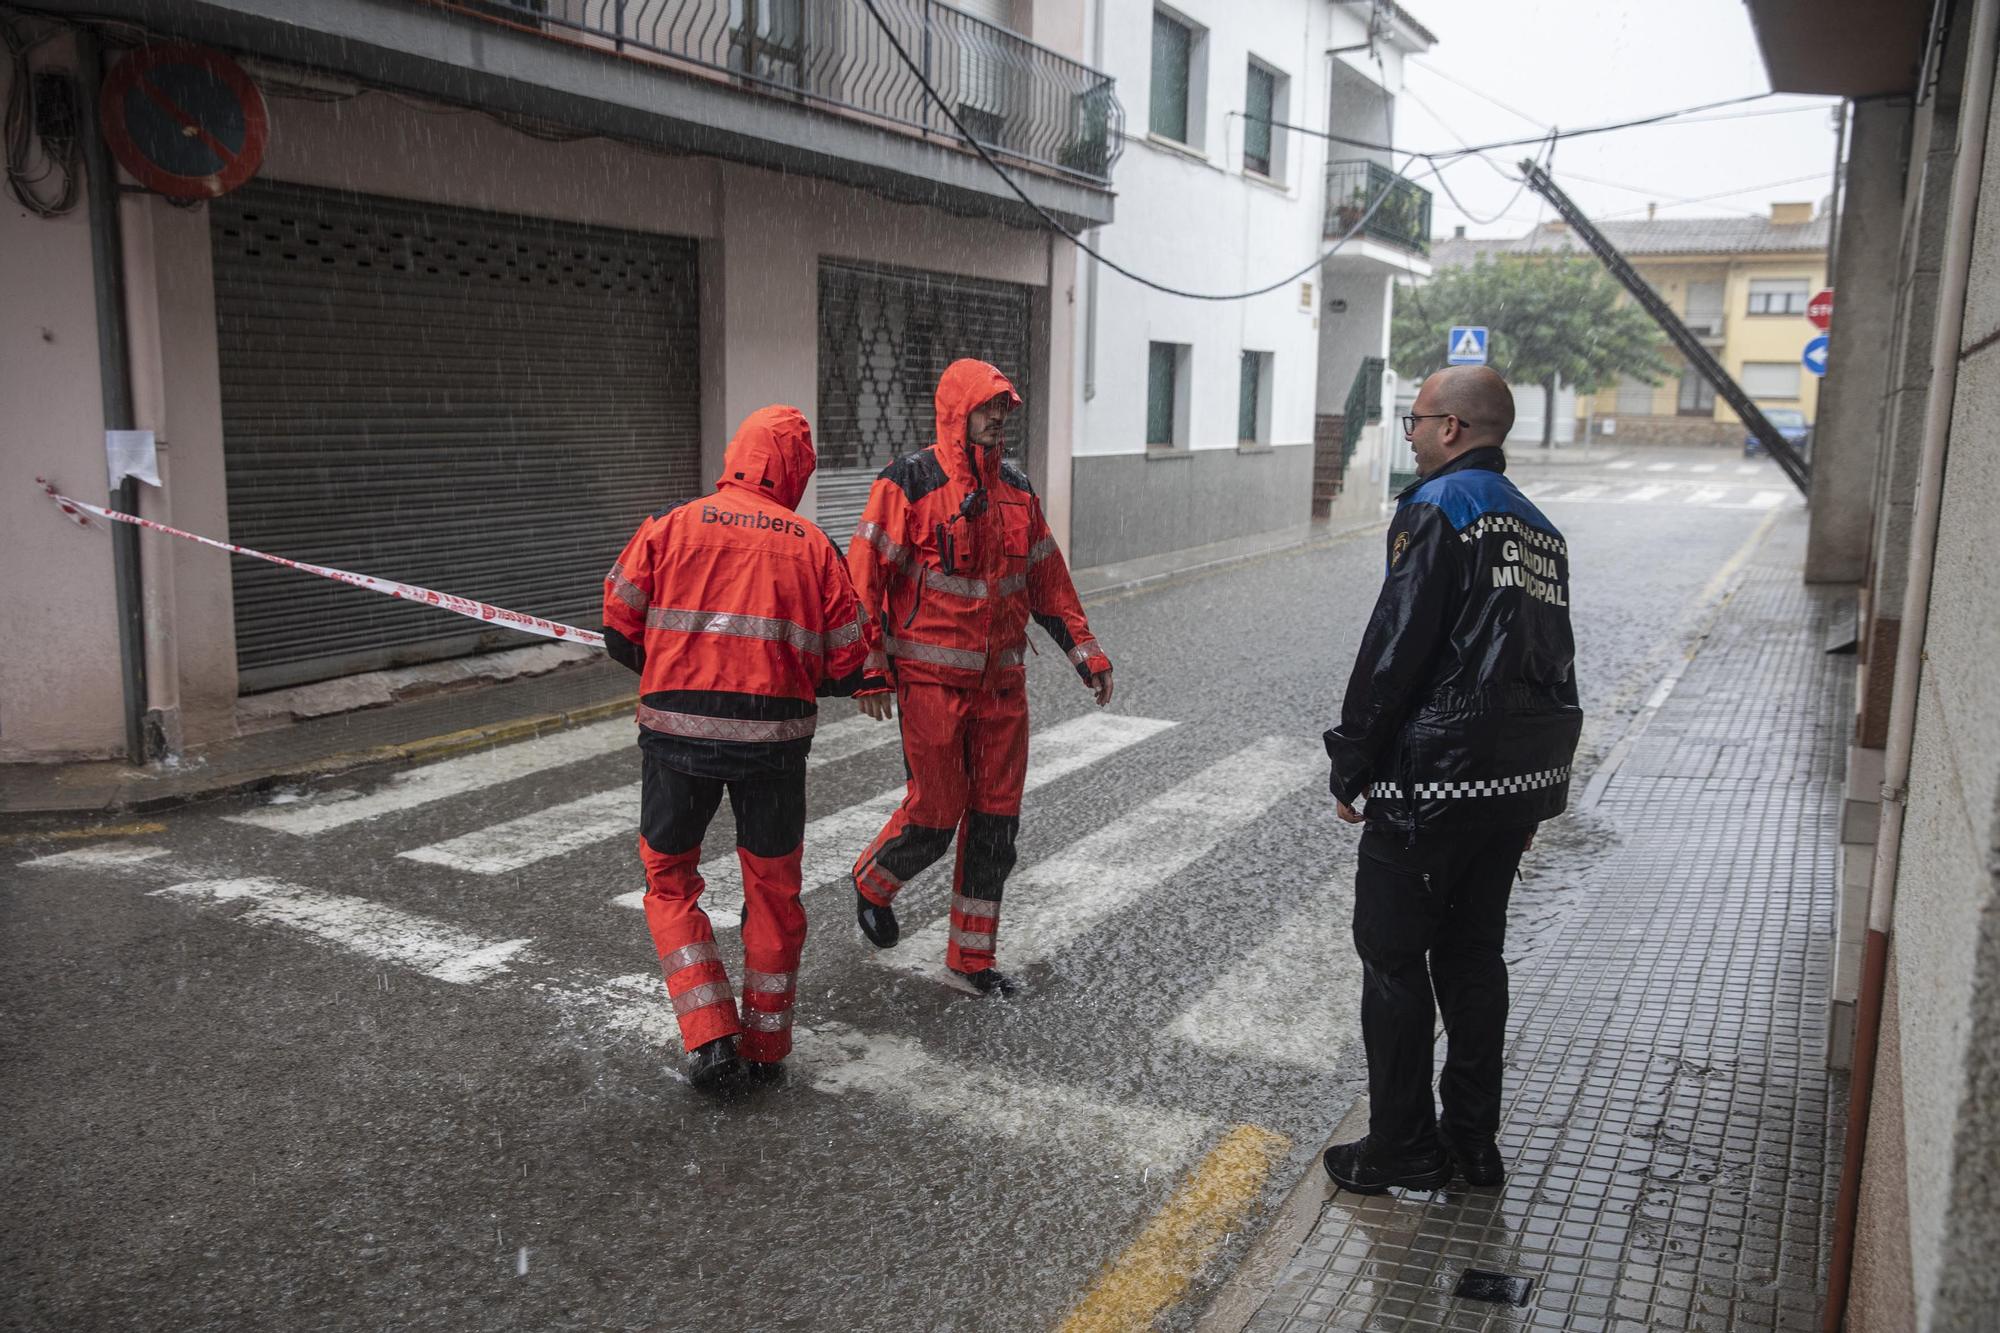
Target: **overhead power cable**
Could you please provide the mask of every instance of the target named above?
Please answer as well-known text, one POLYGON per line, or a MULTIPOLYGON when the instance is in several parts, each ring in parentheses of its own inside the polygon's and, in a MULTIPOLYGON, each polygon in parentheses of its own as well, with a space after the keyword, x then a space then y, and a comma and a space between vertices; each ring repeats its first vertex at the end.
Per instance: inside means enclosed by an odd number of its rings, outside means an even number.
MULTIPOLYGON (((1078 249, 1120 275, 1150 289, 1185 299, 1220 302, 1249 299, 1281 289, 1316 270, 1344 244, 1365 228, 1388 197, 1388 190, 1382 191, 1353 226, 1307 264, 1281 278, 1252 290, 1229 293, 1210 293, 1191 291, 1160 282, 1127 268, 1099 252, 1032 198, 964 123, 931 82, 878 9, 876 0, 861 0, 901 61, 961 136, 1019 200, 1034 213, 1046 227, 1068 239, 1078 249)), ((1404 183, 1414 183, 1407 173, 1417 154, 1393 175, 1404 183)), ((1434 162, 1428 175, 1436 175, 1439 169, 1434 162)), ((1449 158, 1451 154, 1434 155, 1449 158)))
MULTIPOLYGON (((1404 154, 1416 159, 1432 160, 1479 152, 1536 145, 1553 138, 1559 140, 1604 133, 1679 120, 1700 112, 1765 100, 1778 94, 1766 92, 1715 101, 1632 119, 1497 141, 1454 150, 1429 151, 1406 149, 1267 118, 1250 116, 1242 111, 1229 113, 1291 131, 1367 150, 1404 154)), ((1809 107, 1795 110, 1815 110, 1819 108, 1809 107)), ((1704 121, 1691 121, 1687 123, 1709 123, 1704 121)), ((1784 108, 1788 113, 1796 108, 1784 108)))

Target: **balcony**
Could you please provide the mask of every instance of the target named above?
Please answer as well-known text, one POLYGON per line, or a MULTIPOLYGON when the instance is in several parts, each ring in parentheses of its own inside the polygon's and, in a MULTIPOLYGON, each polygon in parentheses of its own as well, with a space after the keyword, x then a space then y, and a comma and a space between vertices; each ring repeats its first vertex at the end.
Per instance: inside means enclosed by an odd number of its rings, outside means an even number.
MULTIPOLYGON (((170 9, 174 36, 262 59, 545 124, 559 132, 601 136, 865 188, 883 197, 1026 225, 1037 220, 1007 181, 972 153, 859 0, 314 0, 90 0, 91 12, 145 27, 170 9)), ((1081 228, 1112 222, 1111 168, 1122 142, 1122 114, 1112 78, 938 0, 875 0, 887 28, 971 132, 1009 167, 1013 185, 1065 225, 1081 228)))
POLYGON ((1433 198, 1429 191, 1403 180, 1387 167, 1371 160, 1345 160, 1328 163, 1324 236, 1330 240, 1355 235, 1413 256, 1427 256, 1433 198))
POLYGON ((885 23, 877 23, 861 0, 479 0, 470 11, 563 39, 717 78, 766 95, 844 112, 901 131, 965 142, 922 85, 927 80, 983 146, 1017 163, 1106 186, 1120 146, 1123 115, 1111 77, 936 0, 876 0, 885 23), (890 34, 922 73, 922 81, 898 53, 890 34))

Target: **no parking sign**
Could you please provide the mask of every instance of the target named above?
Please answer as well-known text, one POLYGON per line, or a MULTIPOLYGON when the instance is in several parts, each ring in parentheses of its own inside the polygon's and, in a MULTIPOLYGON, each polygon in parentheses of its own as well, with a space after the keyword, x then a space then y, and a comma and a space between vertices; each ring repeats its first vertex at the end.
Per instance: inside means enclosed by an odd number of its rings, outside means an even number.
POLYGON ((220 52, 190 44, 172 43, 143 48, 120 61, 105 78, 99 108, 106 142, 122 166, 149 189, 177 199, 206 199, 220 196, 250 181, 260 166, 268 134, 268 117, 261 91, 239 64, 220 52))

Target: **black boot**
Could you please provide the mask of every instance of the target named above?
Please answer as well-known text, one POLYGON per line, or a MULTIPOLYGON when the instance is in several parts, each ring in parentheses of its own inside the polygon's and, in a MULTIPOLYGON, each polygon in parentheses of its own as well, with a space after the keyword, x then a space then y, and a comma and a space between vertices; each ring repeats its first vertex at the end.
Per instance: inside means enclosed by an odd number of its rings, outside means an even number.
POLYGON ((965 972, 954 969, 948 969, 952 974, 965 982, 981 995, 996 996, 1003 999, 1014 997, 1018 993, 1019 985, 1014 979, 992 967, 977 971, 965 972))
POLYGON ((877 948, 888 949, 896 946, 900 937, 899 924, 892 907, 875 904, 857 889, 857 919, 863 935, 877 948))
POLYGON ((688 1058, 686 1072, 689 1083, 698 1090, 715 1091, 734 1081, 741 1068, 734 1037, 722 1037, 704 1044, 692 1052, 688 1058))
POLYGON ((1382 1194, 1392 1187, 1419 1190, 1436 1190, 1447 1186, 1452 1176, 1452 1161, 1434 1140, 1426 1147, 1395 1155, 1371 1151, 1369 1138, 1333 1146, 1324 1153, 1323 1163, 1330 1178, 1341 1188, 1357 1194, 1382 1194))
POLYGON ((743 1063, 745 1083, 760 1087, 772 1087, 781 1085, 785 1081, 784 1064, 779 1061, 760 1061, 750 1060, 743 1063))
POLYGON ((1438 1137, 1440 1144, 1470 1185, 1484 1188, 1502 1185, 1506 1177, 1504 1163, 1495 1139, 1490 1137, 1455 1136, 1440 1127, 1438 1137))

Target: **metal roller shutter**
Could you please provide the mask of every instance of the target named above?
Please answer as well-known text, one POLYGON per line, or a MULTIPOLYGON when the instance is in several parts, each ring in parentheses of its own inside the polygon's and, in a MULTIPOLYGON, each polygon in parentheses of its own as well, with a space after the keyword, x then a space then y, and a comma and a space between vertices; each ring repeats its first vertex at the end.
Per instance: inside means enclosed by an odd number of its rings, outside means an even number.
MULTIPOLYGON (((964 356, 990 361, 1015 381, 1025 396, 1029 379, 1030 287, 931 272, 822 261, 819 270, 818 420, 813 424, 820 458, 817 521, 844 549, 856 526, 873 479, 890 461, 931 444, 935 435, 934 395, 939 376, 949 363, 964 356)), ((1007 456, 1020 463, 1025 413, 1010 418, 1007 456)))
MULTIPOLYGON (((263 183, 211 204, 230 536, 255 548, 435 588, 592 628, 599 622, 602 576, 644 513, 699 493, 698 294, 693 241, 263 183)), ((457 617, 242 559, 232 566, 240 689, 248 692, 528 642, 513 631, 482 631, 457 617)))

